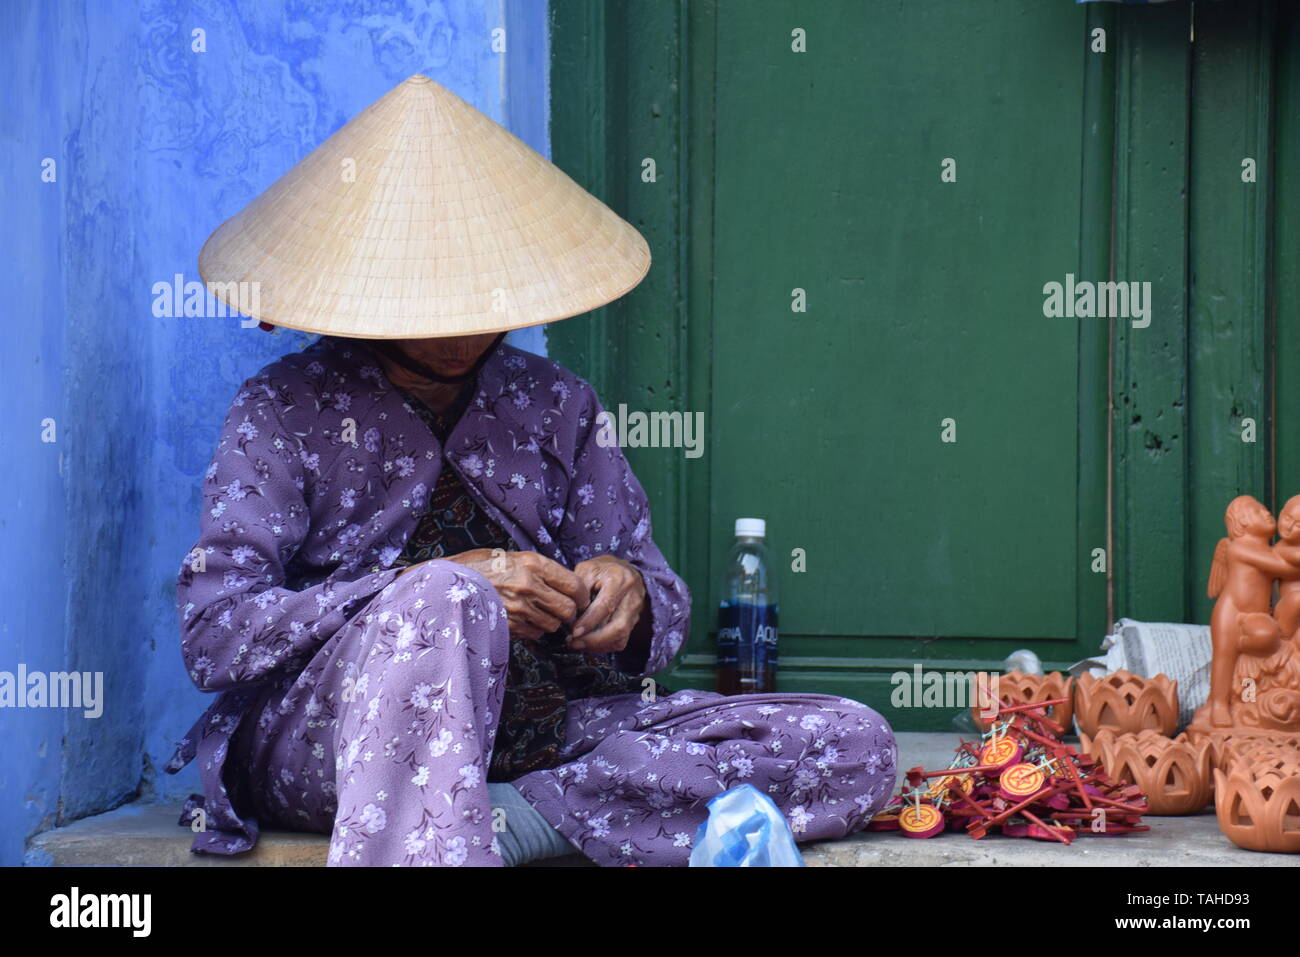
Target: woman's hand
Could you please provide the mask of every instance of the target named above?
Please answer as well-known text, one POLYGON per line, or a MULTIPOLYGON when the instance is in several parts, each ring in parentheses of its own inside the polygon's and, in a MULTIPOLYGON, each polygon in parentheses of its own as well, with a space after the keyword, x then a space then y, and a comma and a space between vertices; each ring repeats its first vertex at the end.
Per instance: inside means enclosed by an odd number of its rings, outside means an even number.
POLYGON ((446 559, 478 571, 491 583, 505 605, 511 636, 534 640, 566 623, 572 623, 579 612, 591 603, 589 587, 581 577, 555 561, 537 553, 483 548, 451 556, 446 559))
POLYGON ((641 574, 631 563, 611 555, 604 555, 579 563, 573 572, 593 596, 572 629, 568 647, 596 655, 625 650, 634 633, 642 623, 648 602, 645 584, 641 574))

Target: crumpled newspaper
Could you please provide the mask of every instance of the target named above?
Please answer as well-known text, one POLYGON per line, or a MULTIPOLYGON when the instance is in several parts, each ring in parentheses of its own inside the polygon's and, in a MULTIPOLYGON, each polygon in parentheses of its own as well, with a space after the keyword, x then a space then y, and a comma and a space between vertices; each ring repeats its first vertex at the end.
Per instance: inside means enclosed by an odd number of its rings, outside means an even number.
POLYGON ((1208 701, 1212 647, 1209 625, 1140 622, 1122 617, 1102 642, 1103 654, 1082 660, 1071 666, 1068 672, 1076 677, 1086 672, 1098 677, 1123 669, 1143 677, 1163 674, 1178 682, 1179 729, 1190 722, 1196 710, 1208 701))

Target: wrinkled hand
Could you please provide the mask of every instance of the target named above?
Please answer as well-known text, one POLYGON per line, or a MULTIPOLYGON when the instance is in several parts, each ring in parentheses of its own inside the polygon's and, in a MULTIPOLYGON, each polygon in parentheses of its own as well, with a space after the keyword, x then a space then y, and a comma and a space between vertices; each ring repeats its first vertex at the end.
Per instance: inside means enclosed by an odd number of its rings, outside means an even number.
POLYGON ((579 612, 591 604, 589 586, 579 575, 553 560, 534 552, 494 550, 484 548, 465 552, 445 559, 478 571, 490 582, 502 600, 507 613, 510 633, 513 637, 534 640, 561 627, 565 623, 572 623, 579 612))
POLYGON ((634 632, 642 621, 647 603, 646 587, 641 574, 631 563, 610 555, 603 555, 580 563, 574 568, 574 574, 591 593, 591 600, 572 628, 568 647, 593 654, 604 654, 625 650, 634 632))

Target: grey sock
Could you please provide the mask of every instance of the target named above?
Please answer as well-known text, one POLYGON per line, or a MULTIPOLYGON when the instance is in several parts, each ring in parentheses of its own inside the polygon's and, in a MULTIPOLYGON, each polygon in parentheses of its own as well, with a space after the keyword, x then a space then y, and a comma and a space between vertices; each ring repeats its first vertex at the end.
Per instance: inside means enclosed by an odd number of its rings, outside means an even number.
POLYGON ((489 782, 488 789, 494 820, 502 816, 497 813, 499 808, 504 811, 505 831, 495 834, 506 866, 516 866, 533 861, 574 853, 575 849, 563 835, 549 824, 539 811, 530 804, 512 784, 504 782, 489 782))

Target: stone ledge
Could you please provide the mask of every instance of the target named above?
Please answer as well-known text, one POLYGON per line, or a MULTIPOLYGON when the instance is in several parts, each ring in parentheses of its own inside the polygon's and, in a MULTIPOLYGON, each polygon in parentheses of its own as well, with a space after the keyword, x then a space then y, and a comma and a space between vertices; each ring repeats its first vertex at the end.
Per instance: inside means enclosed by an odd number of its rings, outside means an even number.
MULTIPOLYGON (((190 851, 193 833, 178 824, 180 805, 132 804, 33 837, 27 857, 29 864, 52 866, 271 867, 325 866, 329 841, 327 835, 273 830, 263 831, 253 852, 229 857, 195 854, 190 851)), ((595 866, 583 856, 576 855, 547 862, 547 866, 595 866)))
MULTIPOLYGON (((808 866, 875 867, 902 866, 999 866, 1031 867, 1052 866, 1109 867, 1211 866, 1220 867, 1300 866, 1300 855, 1261 853, 1238 848, 1221 833, 1212 805, 1204 813, 1181 817, 1143 817, 1151 831, 1107 837, 1080 836, 1068 847, 1052 842, 992 835, 978 841, 959 833, 946 833, 932 839, 914 840, 893 832, 861 832, 839 841, 812 844, 803 849, 808 866)), ((956 733, 897 733, 900 780, 907 769, 918 765, 932 769, 946 767, 961 737, 956 733)))
POLYGON ((138 802, 37 835, 31 842, 28 859, 59 866, 324 866, 328 840, 322 835, 278 831, 265 833, 252 853, 226 858, 191 853, 192 832, 178 824, 180 804, 142 804, 138 802))
MULTIPOLYGON (((1235 847, 1221 834, 1212 811, 1189 817, 1147 817, 1151 832, 1111 837, 1081 837, 1068 847, 1040 841, 992 836, 979 841, 954 833, 927 840, 911 840, 891 832, 863 832, 839 841, 819 842, 801 847, 808 866, 847 867, 915 866, 1300 866, 1300 856, 1251 852, 1235 847)), ((329 839, 323 835, 276 831, 264 831, 254 851, 228 859, 190 853, 191 832, 177 824, 180 805, 132 804, 33 837, 27 859, 29 864, 61 866, 324 866, 329 839)), ((899 733, 900 772, 915 765, 942 767, 951 755, 957 736, 944 733, 899 733)), ((531 866, 593 866, 585 858, 575 855, 531 866)))

